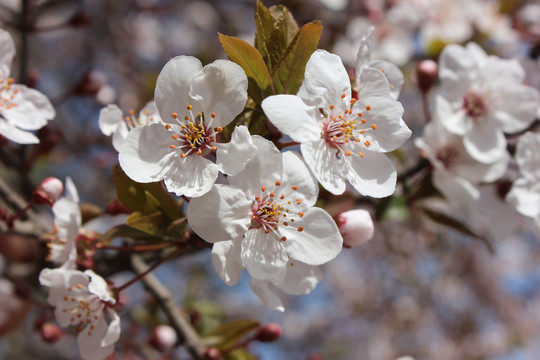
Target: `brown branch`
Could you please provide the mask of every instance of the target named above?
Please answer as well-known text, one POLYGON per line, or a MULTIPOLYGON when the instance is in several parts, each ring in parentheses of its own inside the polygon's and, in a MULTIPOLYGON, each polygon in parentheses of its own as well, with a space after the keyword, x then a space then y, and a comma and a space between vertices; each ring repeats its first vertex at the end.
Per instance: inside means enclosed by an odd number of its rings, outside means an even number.
MULTIPOLYGON (((169 320, 171 325, 175 330, 178 336, 180 344, 184 346, 195 360, 204 360, 205 346, 196 332, 187 319, 186 315, 182 313, 173 300, 171 294, 151 272, 140 278, 145 287, 155 299, 166 315, 169 320)), ((133 254, 131 258, 132 267, 137 275, 142 274, 148 271, 149 268, 141 256, 137 254, 133 254)))

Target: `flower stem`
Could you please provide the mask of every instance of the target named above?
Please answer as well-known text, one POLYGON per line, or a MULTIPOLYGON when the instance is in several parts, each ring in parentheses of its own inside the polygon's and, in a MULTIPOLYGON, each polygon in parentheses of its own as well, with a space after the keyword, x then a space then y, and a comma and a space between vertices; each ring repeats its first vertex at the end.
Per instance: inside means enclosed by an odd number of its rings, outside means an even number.
POLYGON ((170 260, 180 253, 183 249, 183 248, 179 246, 178 248, 165 257, 159 260, 146 269, 144 272, 138 274, 132 279, 123 285, 117 288, 116 287, 116 292, 119 292, 118 293, 138 281, 146 275, 162 264, 170 260))

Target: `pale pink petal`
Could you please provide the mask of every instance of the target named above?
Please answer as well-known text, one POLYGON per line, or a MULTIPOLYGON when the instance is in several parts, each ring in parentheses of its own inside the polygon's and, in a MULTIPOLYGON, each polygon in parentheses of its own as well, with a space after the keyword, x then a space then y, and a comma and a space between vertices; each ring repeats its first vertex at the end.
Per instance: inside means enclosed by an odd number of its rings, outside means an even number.
POLYGON ((493 92, 490 98, 490 106, 494 117, 498 122, 504 133, 514 133, 522 131, 529 127, 535 119, 540 105, 540 96, 537 90, 531 87, 520 85, 514 85, 509 84, 500 88, 493 92))
POLYGON ((117 342, 120 336, 121 331, 120 322, 120 318, 114 310, 109 307, 108 306, 106 310, 108 316, 110 320, 107 331, 101 343, 101 346, 104 347, 112 345, 117 342))
POLYGON ((55 117, 56 113, 49 100, 45 95, 35 89, 29 88, 23 85, 13 84, 10 89, 18 91, 13 100, 17 105, 8 109, 6 108, 1 109, 0 112, 9 122, 24 130, 35 130, 39 129, 47 124, 47 122, 55 117))
POLYGON ((460 108, 460 105, 456 105, 451 103, 444 97, 438 94, 435 99, 435 107, 433 115, 435 121, 439 122, 450 132, 454 134, 462 136, 465 135, 467 127, 467 120, 471 120, 466 117, 464 110, 460 108))
POLYGON ((101 344, 108 330, 108 326, 103 316, 100 316, 98 320, 91 324, 95 327, 91 331, 86 328, 79 332, 77 338, 77 342, 79 349, 79 353, 84 360, 103 360, 105 359, 114 352, 114 343, 107 346, 102 346, 101 344))
POLYGON ((201 105, 204 113, 208 116, 213 113, 217 116, 213 119, 212 126, 217 127, 219 126, 224 127, 230 123, 244 108, 247 101, 247 93, 248 81, 244 71, 239 65, 227 60, 217 60, 212 63, 205 66, 199 74, 191 80, 190 96, 201 105))
POLYGON ((343 241, 336 224, 327 212, 320 208, 315 207, 308 210, 303 217, 295 219, 294 226, 280 227, 280 234, 287 238, 281 243, 285 248, 287 253, 292 259, 296 259, 309 265, 321 265, 335 258, 342 249, 342 245, 343 241))
POLYGON ((478 188, 466 179, 449 175, 446 171, 437 171, 433 173, 433 184, 449 201, 457 206, 467 206, 473 201, 478 199, 480 195, 478 188))
POLYGON ((200 237, 209 242, 214 243, 221 241, 232 240, 241 240, 247 230, 251 220, 251 200, 247 199, 245 193, 241 190, 233 187, 218 184, 203 196, 191 199, 187 211, 188 224, 200 237))
POLYGON ((114 304, 116 300, 112 296, 107 283, 103 278, 91 270, 87 270, 83 273, 90 278, 90 282, 88 286, 88 290, 102 301, 105 301, 114 304))

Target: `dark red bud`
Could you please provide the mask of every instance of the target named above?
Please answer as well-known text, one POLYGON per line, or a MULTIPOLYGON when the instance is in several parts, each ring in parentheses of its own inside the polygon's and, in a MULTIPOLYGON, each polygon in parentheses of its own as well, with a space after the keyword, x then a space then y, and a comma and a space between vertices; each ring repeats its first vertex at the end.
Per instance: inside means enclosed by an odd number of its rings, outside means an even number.
POLYGON ((280 338, 282 331, 281 326, 275 323, 269 323, 259 327, 255 336, 255 340, 257 340, 261 342, 272 342, 277 340, 280 338))
POLYGON ((420 61, 417 65, 416 70, 417 83, 420 90, 425 93, 433 86, 436 80, 437 76, 438 69, 438 65, 435 61, 427 59, 427 60, 420 61))

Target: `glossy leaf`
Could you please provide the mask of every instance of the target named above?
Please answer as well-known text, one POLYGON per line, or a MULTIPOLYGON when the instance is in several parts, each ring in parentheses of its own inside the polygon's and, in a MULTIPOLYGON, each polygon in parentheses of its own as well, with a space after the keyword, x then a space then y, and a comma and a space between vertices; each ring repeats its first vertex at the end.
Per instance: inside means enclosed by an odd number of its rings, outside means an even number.
POLYGON ((315 21, 304 25, 297 33, 275 66, 272 74, 272 78, 276 92, 280 94, 296 94, 303 81, 306 63, 317 48, 322 30, 321 22, 315 21))
POLYGON ((262 56, 264 61, 267 65, 270 64, 269 57, 268 47, 267 45, 271 34, 273 30, 276 19, 272 15, 268 8, 267 8, 259 1, 257 1, 256 9, 255 14, 255 25, 256 27, 255 40, 254 44, 256 48, 262 56))
POLYGON ((163 187, 159 182, 151 183, 138 183, 130 179, 123 171, 118 164, 113 169, 113 179, 116 189, 118 198, 122 204, 131 210, 139 212, 143 214, 151 214, 159 211, 172 220, 177 219, 181 214, 181 206, 163 187))
POLYGON ((240 319, 222 325, 215 329, 210 333, 208 334, 207 338, 215 341, 213 346, 219 349, 227 349, 233 346, 240 340, 249 333, 257 329, 260 325, 259 323, 253 320, 249 319, 240 319))
POLYGON ((273 29, 267 42, 267 46, 269 54, 269 60, 268 67, 273 70, 297 34, 299 30, 298 26, 292 15, 287 8, 281 5, 276 6, 273 6, 269 9, 272 15, 276 20, 273 29))
POLYGON ((253 98, 256 103, 260 104, 264 98, 274 94, 274 90, 271 77, 269 72, 260 53, 253 46, 241 39, 221 34, 219 34, 219 38, 225 52, 230 60, 241 66, 245 72, 248 78, 248 95, 253 98))
POLYGON ((165 235, 164 229, 165 225, 163 221, 162 212, 157 212, 152 214, 146 215, 142 214, 139 212, 134 212, 126 219, 126 224, 131 227, 139 230, 151 235, 160 236, 165 235))

